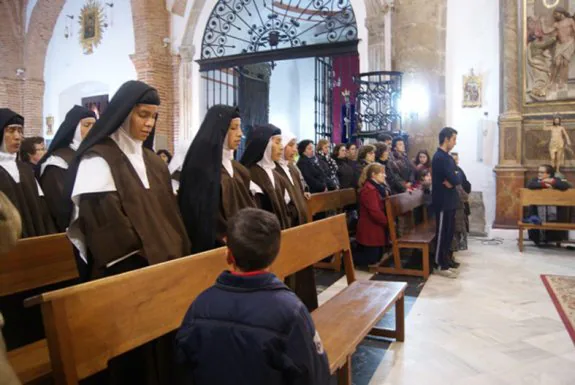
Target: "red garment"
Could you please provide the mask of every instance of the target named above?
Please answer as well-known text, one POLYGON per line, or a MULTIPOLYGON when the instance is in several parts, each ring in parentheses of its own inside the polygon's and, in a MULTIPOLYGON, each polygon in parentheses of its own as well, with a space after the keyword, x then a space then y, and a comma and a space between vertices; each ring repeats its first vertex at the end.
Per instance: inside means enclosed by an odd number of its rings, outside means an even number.
POLYGON ((385 203, 376 188, 370 183, 366 182, 362 188, 359 195, 360 206, 359 219, 357 227, 356 239, 359 244, 366 246, 383 246, 387 244, 386 230, 387 228, 387 218, 385 214, 385 203))

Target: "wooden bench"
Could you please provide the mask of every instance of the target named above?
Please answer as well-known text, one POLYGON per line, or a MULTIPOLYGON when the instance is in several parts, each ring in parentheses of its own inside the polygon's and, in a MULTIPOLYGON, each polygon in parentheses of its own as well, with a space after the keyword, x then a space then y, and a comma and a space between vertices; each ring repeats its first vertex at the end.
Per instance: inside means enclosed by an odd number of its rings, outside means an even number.
POLYGON ((389 234, 392 246, 392 251, 394 266, 390 267, 381 266, 386 260, 382 260, 379 264, 370 266, 370 271, 388 274, 392 274, 414 276, 420 276, 427 280, 430 273, 429 258, 429 248, 431 244, 435 239, 435 225, 434 221, 428 221, 427 208, 424 201, 424 194, 422 190, 414 190, 416 191, 402 193, 388 197, 385 202, 389 228, 389 234), (402 267, 400 253, 400 249, 418 249, 422 251, 422 270, 414 269, 407 269, 402 267), (409 225, 409 230, 398 237, 395 219, 403 216, 409 225), (423 221, 416 225, 414 212, 418 207, 422 207, 423 213, 423 221))
POLYGON ((550 189, 533 190, 525 188, 522 188, 519 195, 520 199, 518 222, 518 228, 519 234, 518 243, 519 251, 523 253, 524 245, 524 231, 533 229, 542 230, 575 230, 575 223, 544 222, 539 225, 523 222, 524 214, 524 207, 533 205, 536 206, 575 206, 575 189, 569 189, 565 191, 550 189))
MULTIPOLYGON (((64 233, 46 236, 29 238, 18 241, 16 246, 9 252, 0 256, 0 297, 18 293, 37 288, 78 278, 78 274, 72 246, 64 233)), ((46 340, 42 340, 8 352, 8 358, 15 371, 22 383, 26 384, 43 378, 50 374, 51 370, 46 340)))
MULTIPOLYGON (((357 203, 357 195, 355 189, 351 188, 345 189, 313 194, 307 202, 308 214, 308 222, 313 222, 313 216, 319 213, 330 211, 342 212, 347 206, 354 205, 357 203)), ((330 269, 339 272, 341 269, 342 255, 339 253, 333 256, 331 262, 319 262, 313 266, 319 268, 330 269)))
MULTIPOLYGON (((225 248, 210 251, 119 275, 40 295, 27 301, 30 305, 41 304, 55 382, 58 385, 73 384, 104 369, 110 359, 164 335, 178 328, 191 302, 204 290, 213 284, 220 273, 227 268, 225 248)), ((349 285, 340 293, 312 313, 329 358, 332 373, 338 372, 342 384, 351 384, 351 356, 362 339, 369 334, 404 340, 404 293, 406 284, 397 282, 357 282, 355 278, 346 224, 344 214, 283 231, 280 255, 272 265, 272 271, 282 279, 336 252, 343 252, 346 274, 349 285), (380 329, 374 326, 394 303, 396 311, 396 327, 394 331, 380 329), (302 242, 303 238, 314 242, 302 242)))

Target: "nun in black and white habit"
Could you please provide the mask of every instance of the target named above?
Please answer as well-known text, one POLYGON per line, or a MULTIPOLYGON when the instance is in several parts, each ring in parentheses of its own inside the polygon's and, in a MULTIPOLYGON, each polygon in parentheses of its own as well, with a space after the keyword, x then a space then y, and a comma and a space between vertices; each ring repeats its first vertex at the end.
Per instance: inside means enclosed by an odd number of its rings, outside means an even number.
POLYGON ((241 164, 234 160, 234 152, 240 144, 242 136, 240 112, 235 106, 215 105, 209 109, 203 122, 188 151, 181 171, 178 198, 180 208, 192 246, 193 253, 209 250, 224 245, 227 231, 227 221, 241 209, 256 206, 254 199, 250 192, 251 181, 249 171, 241 164))
POLYGON ((82 141, 96 121, 96 114, 92 111, 84 107, 76 105, 67 113, 65 119, 59 128, 46 153, 36 167, 36 174, 39 182, 44 192, 47 205, 59 231, 64 232, 69 224, 69 219, 64 216, 66 205, 69 205, 69 198, 65 200, 64 195, 64 188, 69 166, 74 158, 79 147, 82 141))
POLYGON ((276 171, 276 161, 280 161, 283 148, 281 142, 281 130, 275 126, 269 124, 265 125, 255 126, 248 138, 246 149, 242 157, 241 162, 250 172, 250 176, 253 184, 251 189, 256 198, 256 202, 261 209, 274 213, 278 219, 283 230, 291 227, 291 223, 289 211, 287 206, 291 200, 284 178, 276 171))
POLYGON ((18 153, 23 137, 24 118, 12 110, 5 108, 0 108, 0 189, 10 200, 17 209, 22 219, 22 238, 33 237, 55 233, 56 229, 44 199, 44 194, 36 180, 33 168, 17 159, 18 153))
POLYGON ((157 90, 140 81, 129 81, 120 87, 105 111, 80 146, 75 159, 70 166, 70 177, 71 185, 67 187, 73 203, 70 209, 72 221, 68 230, 69 237, 80 252, 88 267, 90 280, 115 274, 189 255, 190 247, 172 189, 168 170, 164 162, 151 149, 144 147, 144 142, 153 143, 149 136, 153 133, 157 116, 157 107, 160 103, 157 90))

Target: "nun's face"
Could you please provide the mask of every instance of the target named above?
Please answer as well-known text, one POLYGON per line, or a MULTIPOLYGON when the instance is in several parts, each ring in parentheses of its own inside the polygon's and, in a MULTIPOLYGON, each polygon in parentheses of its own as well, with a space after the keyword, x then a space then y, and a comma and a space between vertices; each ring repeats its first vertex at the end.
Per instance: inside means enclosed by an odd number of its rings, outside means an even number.
POLYGON ((275 136, 271 138, 272 143, 272 147, 271 156, 273 161, 276 162, 280 160, 283 149, 282 143, 282 139, 280 135, 275 136))
POLYGON ((158 110, 158 105, 138 104, 132 111, 130 118, 130 128, 129 133, 132 138, 139 141, 145 141, 151 133, 155 124, 158 110))
POLYGON ((85 118, 80 121, 80 128, 81 138, 84 139, 95 123, 97 119, 90 117, 89 118, 85 118))
POLYGON ((230 150, 237 150, 241 142, 242 137, 243 133, 241 127, 241 118, 235 118, 230 121, 230 123, 227 134, 227 145, 230 150))
POLYGON ((23 138, 23 126, 19 125, 10 125, 4 128, 3 143, 7 152, 12 154, 17 153, 20 149, 23 138))
POLYGON ((289 162, 293 160, 297 151, 297 143, 296 139, 293 139, 285 146, 284 151, 284 155, 285 159, 289 162))

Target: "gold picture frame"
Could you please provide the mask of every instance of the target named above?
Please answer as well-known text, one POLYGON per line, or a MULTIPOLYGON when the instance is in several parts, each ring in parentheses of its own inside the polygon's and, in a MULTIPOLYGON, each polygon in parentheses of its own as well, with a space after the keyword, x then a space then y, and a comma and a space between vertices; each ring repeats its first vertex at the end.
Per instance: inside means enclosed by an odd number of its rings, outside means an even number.
POLYGON ((481 76, 475 74, 473 69, 470 69, 469 75, 463 75, 463 101, 462 106, 465 108, 477 108, 482 107, 482 80, 481 76))
POLYGON ((99 0, 87 0, 80 12, 79 22, 80 26, 80 31, 79 35, 80 43, 83 48, 84 54, 89 55, 93 53, 95 48, 99 46, 102 40, 104 30, 106 26, 105 15, 104 9, 99 0))

